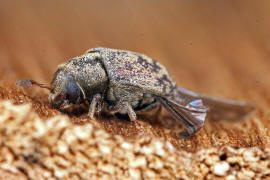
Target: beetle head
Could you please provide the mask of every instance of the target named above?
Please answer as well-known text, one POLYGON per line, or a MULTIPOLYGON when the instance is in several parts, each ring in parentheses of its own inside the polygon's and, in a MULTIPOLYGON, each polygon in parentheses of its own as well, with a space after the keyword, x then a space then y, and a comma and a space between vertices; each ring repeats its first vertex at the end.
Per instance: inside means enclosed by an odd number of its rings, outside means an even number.
POLYGON ((81 87, 80 86, 74 79, 67 75, 62 73, 56 73, 54 78, 52 82, 51 89, 49 97, 50 102, 52 107, 60 110, 65 109, 73 105, 82 103, 84 99, 84 93, 81 87))

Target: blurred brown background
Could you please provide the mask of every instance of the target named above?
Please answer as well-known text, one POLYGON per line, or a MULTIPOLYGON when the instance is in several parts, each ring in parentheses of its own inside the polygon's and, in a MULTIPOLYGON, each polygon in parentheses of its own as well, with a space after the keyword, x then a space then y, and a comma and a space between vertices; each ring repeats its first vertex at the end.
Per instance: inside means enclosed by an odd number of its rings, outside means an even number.
MULTIPOLYGON (((194 137, 189 141, 180 140, 166 131, 157 129, 152 135, 157 137, 164 136, 176 145, 183 146, 201 147, 224 144, 243 146, 265 146, 268 142, 270 87, 269 79, 270 75, 270 23, 269 19, 270 2, 266 0, 256 1, 251 0, 239 1, 183 0, 163 0, 133 1, 123 0, 107 1, 103 0, 89 1, 85 0, 75 1, 68 0, 44 1, 12 1, 2 0, 0 4, 0 79, 13 84, 19 79, 30 78, 49 84, 58 65, 69 58, 79 55, 89 48, 100 46, 130 50, 144 53, 158 60, 167 66, 172 75, 180 86, 201 92, 221 97, 252 102, 258 105, 258 112, 244 122, 231 125, 225 122, 207 122, 206 126, 194 137)), ((102 121, 101 125, 113 132, 119 132, 119 129, 112 130, 102 121)), ((2 98, 13 99, 3 93, 2 98)), ((3 84, 2 93, 8 89, 3 84)), ((123 129, 121 134, 125 134, 123 129)))

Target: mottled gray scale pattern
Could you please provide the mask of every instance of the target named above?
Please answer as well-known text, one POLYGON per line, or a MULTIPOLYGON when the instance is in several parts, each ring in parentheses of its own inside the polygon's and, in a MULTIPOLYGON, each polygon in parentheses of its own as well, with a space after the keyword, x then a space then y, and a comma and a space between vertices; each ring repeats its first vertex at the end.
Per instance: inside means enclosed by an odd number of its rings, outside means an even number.
POLYGON ((92 53, 91 55, 87 54, 70 59, 70 60, 63 64, 58 67, 62 69, 67 69, 66 74, 70 75, 73 79, 77 81, 80 86, 84 89, 88 89, 88 87, 92 86, 94 90, 92 92, 86 91, 85 93, 90 96, 99 91, 105 89, 104 84, 108 81, 106 73, 102 64, 99 59, 99 55, 98 53, 96 54, 92 53))
POLYGON ((153 60, 153 64, 151 65, 153 69, 154 72, 158 73, 161 69, 161 68, 156 60, 153 60))
POLYGON ((177 88, 175 84, 175 83, 172 82, 171 79, 170 80, 166 74, 163 74, 162 77, 157 79, 158 80, 158 84, 156 85, 161 86, 163 87, 163 91, 166 91, 166 88, 169 87, 170 91, 169 93, 173 93, 173 91, 177 88))
POLYGON ((54 77, 52 81, 53 83, 51 85, 51 93, 54 94, 61 91, 61 86, 59 86, 59 84, 61 85, 64 80, 63 79, 65 73, 66 73, 64 68, 60 66, 59 67, 55 73, 54 72, 54 77))
POLYGON ((123 85, 123 87, 129 86, 133 86, 137 87, 141 89, 143 93, 149 93, 164 96, 170 96, 175 89, 176 85, 164 66, 147 56, 146 55, 129 51, 118 50, 106 48, 95 48, 88 51, 89 52, 100 52, 102 62, 103 62, 109 77, 110 81, 113 85, 118 86, 123 85))

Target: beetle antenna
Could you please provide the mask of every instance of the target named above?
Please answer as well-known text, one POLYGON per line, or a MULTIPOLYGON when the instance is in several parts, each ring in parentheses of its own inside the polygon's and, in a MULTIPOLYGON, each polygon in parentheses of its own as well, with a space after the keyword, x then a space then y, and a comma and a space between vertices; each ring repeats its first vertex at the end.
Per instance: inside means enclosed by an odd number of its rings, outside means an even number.
POLYGON ((42 84, 30 79, 22 79, 24 80, 20 80, 16 82, 16 85, 24 87, 30 87, 34 85, 36 85, 42 88, 44 88, 50 90, 50 87, 44 84, 42 84))

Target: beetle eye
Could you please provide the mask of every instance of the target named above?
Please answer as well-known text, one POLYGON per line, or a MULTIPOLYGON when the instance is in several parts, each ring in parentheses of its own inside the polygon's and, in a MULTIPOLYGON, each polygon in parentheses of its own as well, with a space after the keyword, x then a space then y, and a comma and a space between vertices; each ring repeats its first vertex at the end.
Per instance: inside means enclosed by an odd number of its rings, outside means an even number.
POLYGON ((81 91, 77 84, 73 82, 69 82, 67 85, 67 89, 66 90, 67 94, 67 98, 70 102, 75 103, 79 100, 81 92, 81 91))

